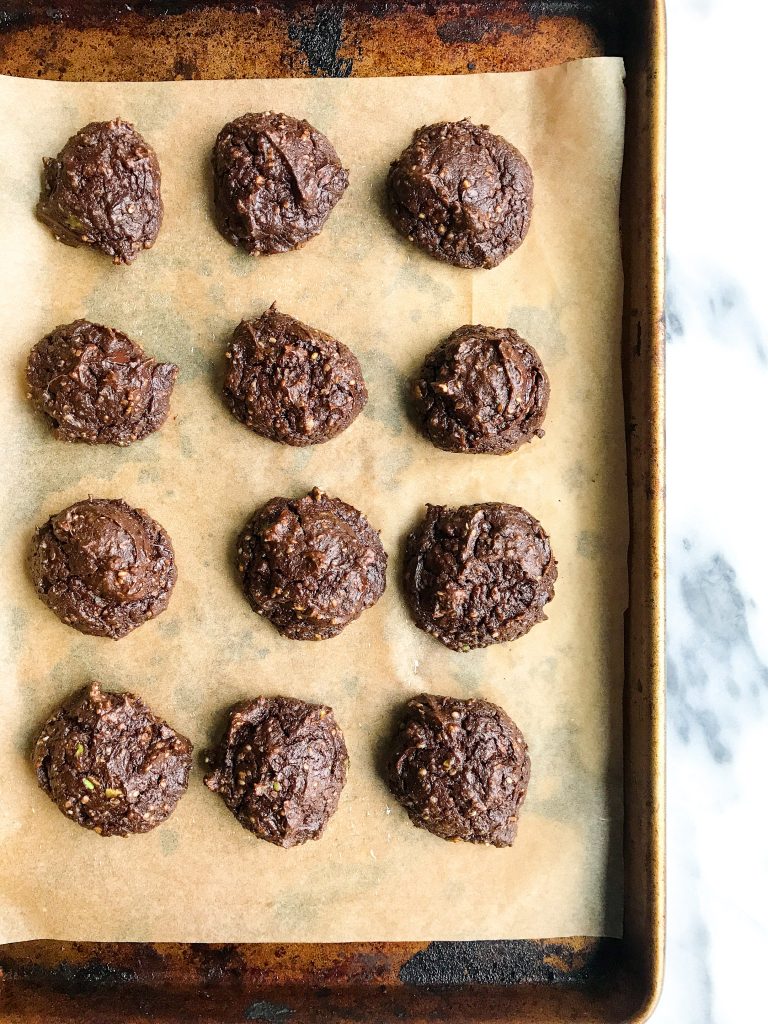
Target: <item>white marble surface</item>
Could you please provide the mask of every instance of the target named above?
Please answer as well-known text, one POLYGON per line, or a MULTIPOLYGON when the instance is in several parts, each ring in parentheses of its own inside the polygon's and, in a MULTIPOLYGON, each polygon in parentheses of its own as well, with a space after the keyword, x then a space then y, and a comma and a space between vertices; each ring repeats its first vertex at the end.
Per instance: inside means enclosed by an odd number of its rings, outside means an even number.
POLYGON ((669 43, 668 186, 668 876, 668 950, 665 989, 652 1024, 747 1024, 768 1020, 765 971, 768 954, 768 808, 765 759, 768 748, 768 545, 766 525, 768 410, 768 187, 765 119, 768 4, 763 0, 667 0, 669 43))

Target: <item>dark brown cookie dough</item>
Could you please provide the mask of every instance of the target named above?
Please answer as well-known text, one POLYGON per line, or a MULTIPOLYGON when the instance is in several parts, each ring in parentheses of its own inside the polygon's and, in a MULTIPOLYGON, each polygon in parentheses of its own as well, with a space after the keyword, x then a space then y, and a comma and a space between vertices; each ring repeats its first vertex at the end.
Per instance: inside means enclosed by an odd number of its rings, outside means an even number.
POLYGON ((304 446, 323 443, 338 435, 352 423, 367 402, 367 392, 358 360, 346 346, 332 337, 279 312, 274 304, 258 320, 242 321, 235 331, 227 356, 229 363, 224 388, 225 401, 236 418, 256 433, 275 441, 295 446, 304 446))
POLYGON ((424 434, 437 447, 447 451, 500 454, 513 452, 535 436, 543 436, 542 426, 549 398, 549 381, 537 352, 512 329, 490 328, 478 325, 460 327, 427 356, 421 371, 413 385, 414 400, 424 434))
POLYGON ((255 513, 238 539, 238 567, 245 594, 254 610, 268 619, 286 637, 302 640, 320 640, 335 636, 377 601, 385 589, 387 557, 377 532, 357 509, 316 489, 299 501, 276 496, 255 513))
POLYGON ((43 187, 36 211, 39 219, 50 228, 57 240, 72 246, 85 246, 97 249, 112 257, 114 263, 130 264, 143 249, 151 248, 156 239, 163 219, 163 205, 160 192, 161 176, 156 154, 132 125, 118 118, 110 122, 96 122, 88 124, 69 140, 55 159, 45 159, 43 187))
POLYGON ((205 779, 206 786, 220 795, 242 826, 267 841, 284 848, 289 848, 320 837, 337 807, 347 776, 348 756, 345 741, 331 708, 287 697, 259 697, 232 708, 227 730, 216 752, 210 756, 215 768, 205 779))
POLYGON ((45 414, 57 438, 67 441, 126 446, 149 435, 163 425, 168 415, 170 398, 179 369, 173 364, 161 364, 145 354, 141 346, 119 331, 83 320, 57 327, 34 346, 28 358, 26 374, 29 397, 37 409, 45 414))
POLYGON ((103 693, 98 682, 94 682, 78 693, 49 719, 42 731, 34 749, 33 762, 40 786, 63 813, 79 824, 104 836, 126 836, 150 831, 169 817, 186 790, 191 766, 192 743, 151 712, 141 699, 129 693, 103 693))
POLYGON ((531 767, 526 744, 521 732, 502 709, 493 703, 476 699, 463 700, 427 694, 422 694, 408 702, 388 763, 389 784, 393 793, 406 809, 413 823, 442 838, 503 847, 512 845, 517 833, 519 812, 526 795, 531 767))
POLYGON ((405 589, 414 619, 418 626, 453 650, 465 651, 519 638, 545 618, 543 608, 553 597, 557 568, 548 537, 539 522, 524 509, 504 503, 486 503, 452 508, 428 505, 425 518, 407 539, 405 558, 405 589))
POLYGON ((88 499, 76 503, 51 517, 34 535, 29 560, 31 575, 39 597, 65 623, 86 634, 120 639, 147 620, 160 614, 167 606, 177 575, 172 544, 166 531, 142 510, 133 508, 120 499, 88 499))
POLYGON ((348 177, 331 142, 309 123, 280 113, 265 112, 245 114, 224 126, 217 137, 213 153, 214 200, 217 225, 222 235, 233 245, 242 247, 250 254, 275 254, 299 248, 319 233, 348 185, 348 177))
POLYGON ((463 268, 493 268, 517 249, 527 235, 533 204, 533 179, 530 167, 520 152, 504 139, 465 119, 459 122, 446 122, 425 126, 415 132, 412 143, 392 165, 387 180, 390 215, 395 227, 411 241, 438 259, 463 268))

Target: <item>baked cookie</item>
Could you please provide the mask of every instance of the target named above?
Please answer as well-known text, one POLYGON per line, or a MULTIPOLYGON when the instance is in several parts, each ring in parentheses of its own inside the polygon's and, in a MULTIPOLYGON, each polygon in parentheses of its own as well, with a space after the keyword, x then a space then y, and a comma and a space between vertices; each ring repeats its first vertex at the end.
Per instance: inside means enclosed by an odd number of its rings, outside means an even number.
POLYGON ((464 268, 493 268, 520 246, 529 228, 533 204, 533 176, 527 161, 515 147, 483 126, 465 119, 458 122, 443 122, 423 127, 414 133, 413 141, 391 166, 386 185, 391 220, 400 233, 437 259, 464 268))
POLYGON ((520 809, 526 796, 531 767, 526 743, 521 732, 502 709, 493 703, 476 699, 465 700, 422 693, 408 702, 388 763, 388 777, 391 790, 407 811, 413 823, 442 838, 503 847, 512 846, 517 833, 520 809))
POLYGON ((361 512, 337 498, 331 498, 316 488, 298 501, 276 496, 254 514, 238 539, 238 568, 244 592, 254 611, 264 616, 286 637, 302 640, 320 640, 335 636, 378 601, 385 588, 387 559, 378 534, 361 512))
POLYGON ((155 617, 167 607, 177 574, 171 541, 165 530, 144 511, 132 507, 120 499, 88 499, 74 504, 53 516, 34 533, 29 559, 30 572, 39 597, 65 623, 85 634, 120 639, 147 620, 155 617))
POLYGON ((224 126, 216 139, 213 154, 214 201, 217 226, 226 240, 252 254, 275 254, 297 249, 319 233, 348 185, 348 175, 330 141, 309 123, 280 113, 266 112, 245 114, 224 126))
POLYGON ((186 791, 191 764, 192 744, 151 711, 141 699, 132 694, 102 692, 99 682, 93 682, 75 695, 47 721, 35 745, 33 762, 40 786, 64 814, 80 825, 105 836, 126 836, 150 831, 169 817, 186 791))
POLYGON ((549 380, 537 352, 512 329, 464 326, 454 332, 427 356, 412 389, 417 412, 424 435, 438 448, 453 452, 504 454, 514 452, 524 443, 543 435, 542 425, 546 414, 550 391, 549 380))
POLYGON ((295 446, 305 446, 323 443, 337 436, 352 423, 366 404, 368 396, 359 362, 349 348, 329 335, 277 311, 274 304, 256 320, 242 321, 235 331, 227 356, 228 368, 224 386, 225 401, 235 417, 256 433, 277 442, 295 446))
POLYGON ((404 570, 406 595, 416 624, 452 650, 465 651, 519 638, 546 617, 543 609, 554 595, 557 567, 547 535, 539 522, 524 509, 504 503, 487 503, 450 508, 428 505, 426 516, 407 539, 404 570))
POLYGON ((156 154, 132 125, 118 118, 112 121, 90 123, 72 136, 55 159, 45 159, 42 193, 36 209, 37 217, 50 228, 56 239, 70 246, 86 246, 102 251, 116 263, 129 264, 144 250, 154 245, 162 223, 163 207, 160 189, 161 175, 156 154))
POLYGON ((231 709, 229 725, 218 748, 210 757, 215 767, 205 780, 207 787, 219 794, 242 826, 267 841, 284 848, 289 848, 320 837, 337 807, 347 776, 348 756, 345 741, 331 708, 287 697, 259 697, 231 709))
POLYGON ((163 425, 168 415, 171 395, 179 369, 174 364, 160 363, 145 354, 141 346, 119 331, 83 319, 58 326, 35 345, 28 358, 26 373, 28 396, 49 422, 55 437, 65 441, 126 446, 149 435, 163 425))

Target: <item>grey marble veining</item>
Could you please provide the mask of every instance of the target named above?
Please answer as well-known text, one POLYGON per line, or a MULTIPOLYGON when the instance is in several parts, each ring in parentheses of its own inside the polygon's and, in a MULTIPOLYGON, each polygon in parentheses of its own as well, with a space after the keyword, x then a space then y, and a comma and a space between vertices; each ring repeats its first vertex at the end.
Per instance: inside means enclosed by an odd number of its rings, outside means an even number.
POLYGON ((675 557, 677 570, 670 589, 670 648, 668 662, 668 720, 670 739, 686 746, 702 743, 706 754, 718 765, 727 765, 733 762, 741 731, 762 713, 762 699, 768 690, 768 667, 761 661, 752 641, 746 616, 745 602, 734 567, 718 552, 700 551, 699 546, 684 537, 675 557))
POLYGON ((768 226, 765 175, 766 135, 758 113, 766 99, 764 46, 768 30, 768 5, 761 0, 667 0, 669 39, 668 196, 668 951, 665 987, 653 1024, 746 1024, 768 1019, 763 983, 768 946, 768 834, 765 780, 768 749, 768 544, 765 527, 768 474, 764 453, 768 436, 768 288, 765 249, 768 226))

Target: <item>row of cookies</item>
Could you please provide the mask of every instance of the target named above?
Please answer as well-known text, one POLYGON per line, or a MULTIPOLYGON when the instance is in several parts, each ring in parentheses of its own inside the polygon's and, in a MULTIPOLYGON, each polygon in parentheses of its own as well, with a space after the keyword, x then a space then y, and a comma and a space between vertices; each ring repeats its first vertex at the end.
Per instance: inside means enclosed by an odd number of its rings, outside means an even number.
MULTIPOLYGON (((192 762, 192 743, 158 716, 137 695, 104 691, 95 681, 77 693, 47 720, 34 747, 33 764, 40 786, 66 817, 104 837, 147 833, 169 818, 187 789, 192 762)), ((442 838, 504 847, 513 843, 530 776, 530 757, 521 732, 501 708, 487 701, 422 694, 409 700, 390 748, 386 771, 390 790, 404 806, 414 824, 442 838)), ((208 788, 219 794, 240 824, 258 837, 285 849, 320 837, 337 808, 347 777, 349 761, 345 739, 330 707, 293 698, 261 696, 230 707, 226 729, 216 749, 206 755, 208 788)))
MULTIPOLYGON (((558 567, 542 525, 524 509, 509 504, 493 502, 452 508, 428 505, 425 517, 406 539, 403 584, 415 624, 453 650, 464 652, 519 638, 545 618, 544 608, 553 596, 558 567)), ((297 640, 331 639, 378 601, 386 587, 387 556, 377 531, 357 508, 316 488, 301 499, 275 497, 255 511, 237 541, 237 568, 243 591, 253 610, 268 620, 283 636, 297 640)), ((177 575, 173 546, 167 532, 143 510, 116 499, 87 498, 57 513, 35 531, 29 555, 30 571, 38 596, 64 623, 85 634, 120 639, 167 608, 177 575)))
MULTIPOLYGON (((533 176, 524 155, 503 138, 466 120, 428 125, 415 132, 412 143, 391 166, 386 182, 390 219, 400 233, 435 258, 464 268, 493 268, 520 246, 529 228, 533 203, 533 176)), ((212 163, 215 218, 220 233, 232 244, 251 254, 274 254, 298 249, 319 233, 350 182, 330 139, 307 122, 279 112, 247 113, 223 126, 213 146, 212 163)), ((119 119, 88 124, 70 138, 56 158, 45 159, 42 191, 36 214, 60 242, 98 250, 126 265, 155 243, 163 220, 160 168, 156 153, 131 123, 119 119)))
MULTIPOLYGON (((227 368, 222 395, 234 416, 255 433, 279 443, 304 447, 329 441, 349 427, 366 405, 368 394, 359 360, 344 343, 279 311, 274 304, 257 319, 240 322, 226 351, 227 368)), ((424 435, 440 449, 455 452, 508 454, 542 433, 550 393, 548 378, 537 352, 512 329, 462 326, 428 354, 411 387, 413 405, 424 435)), ((57 439, 126 446, 151 434, 166 422, 178 366, 158 362, 122 332, 84 319, 56 327, 34 346, 27 360, 27 396, 47 419, 57 439)))

